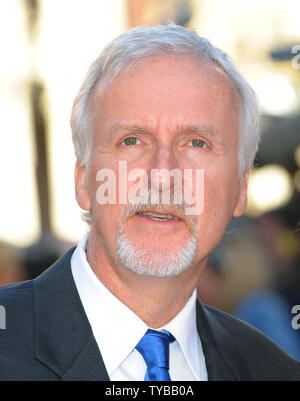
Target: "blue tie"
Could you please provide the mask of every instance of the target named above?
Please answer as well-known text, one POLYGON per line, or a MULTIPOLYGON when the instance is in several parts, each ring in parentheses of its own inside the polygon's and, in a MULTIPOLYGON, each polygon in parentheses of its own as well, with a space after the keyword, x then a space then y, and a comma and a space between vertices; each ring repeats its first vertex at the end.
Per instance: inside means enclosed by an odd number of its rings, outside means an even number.
POLYGON ((169 343, 175 342, 175 339, 166 329, 161 332, 149 329, 139 342, 136 347, 136 348, 143 357, 147 366, 147 368, 144 380, 147 381, 171 381, 169 373, 169 343))

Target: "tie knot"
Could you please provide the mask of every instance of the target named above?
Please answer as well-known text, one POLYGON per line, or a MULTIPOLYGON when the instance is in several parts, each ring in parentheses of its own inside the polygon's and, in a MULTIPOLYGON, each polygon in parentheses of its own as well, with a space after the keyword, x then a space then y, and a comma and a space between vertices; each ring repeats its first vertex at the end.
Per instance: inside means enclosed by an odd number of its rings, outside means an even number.
POLYGON ((155 367, 169 369, 169 344, 175 341, 175 338, 167 330, 159 331, 148 329, 148 330, 137 345, 136 348, 140 353, 143 357, 148 368, 152 368, 155 367))

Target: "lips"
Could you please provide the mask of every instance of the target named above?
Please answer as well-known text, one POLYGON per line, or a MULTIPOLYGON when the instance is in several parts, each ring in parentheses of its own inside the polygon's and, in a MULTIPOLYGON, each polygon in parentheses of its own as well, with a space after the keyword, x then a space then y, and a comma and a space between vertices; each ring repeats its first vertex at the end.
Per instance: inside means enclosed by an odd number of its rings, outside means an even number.
POLYGON ((142 212, 138 212, 135 214, 141 217, 147 217, 155 221, 163 222, 172 221, 172 220, 176 221, 180 221, 183 219, 181 219, 177 216, 171 213, 161 213, 146 211, 140 211, 142 212))

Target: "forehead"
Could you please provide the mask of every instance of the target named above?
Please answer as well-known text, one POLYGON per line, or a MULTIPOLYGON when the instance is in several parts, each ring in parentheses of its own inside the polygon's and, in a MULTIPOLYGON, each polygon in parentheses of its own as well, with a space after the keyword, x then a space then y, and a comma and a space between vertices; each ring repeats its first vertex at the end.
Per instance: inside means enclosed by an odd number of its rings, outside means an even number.
POLYGON ((219 118, 225 117, 232 122, 238 119, 239 94, 229 78, 221 69, 206 61, 197 59, 192 56, 183 54, 181 55, 157 55, 143 59, 124 69, 107 85, 102 88, 101 84, 95 91, 92 106, 95 122, 102 124, 108 123, 113 124, 123 123, 119 120, 124 118, 126 123, 152 123, 157 120, 166 122, 170 125, 184 122, 191 123, 199 123, 195 120, 219 118))

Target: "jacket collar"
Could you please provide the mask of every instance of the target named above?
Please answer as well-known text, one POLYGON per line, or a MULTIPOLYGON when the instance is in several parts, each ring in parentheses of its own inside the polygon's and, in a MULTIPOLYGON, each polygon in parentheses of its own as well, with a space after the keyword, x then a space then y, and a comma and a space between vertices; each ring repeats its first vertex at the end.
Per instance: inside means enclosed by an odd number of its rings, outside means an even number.
POLYGON ((33 295, 35 330, 35 357, 47 366, 64 380, 97 380, 102 381, 109 380, 101 355, 79 297, 72 275, 70 261, 74 248, 73 248, 51 267, 40 276, 33 281, 33 295))
MULTIPOLYGON (((83 380, 108 381, 109 377, 79 296, 72 274, 70 260, 75 248, 73 248, 58 261, 40 276, 33 281, 33 299, 35 330, 35 357, 59 376, 63 380, 83 380)), ((238 351, 232 347, 232 339, 224 328, 215 317, 212 309, 203 305, 197 299, 197 328, 202 344, 208 375, 208 380, 212 381, 229 380, 238 380, 242 368, 238 351)))
POLYGON ((199 335, 201 339, 205 358, 209 381, 231 381, 242 380, 242 377, 247 377, 248 373, 247 368, 244 364, 240 355, 239 351, 234 344, 233 337, 234 333, 229 333, 227 329, 221 324, 219 319, 216 318, 217 314, 223 314, 223 312, 219 311, 212 307, 201 304, 200 300, 198 298, 196 307, 197 313, 197 326, 199 335))

